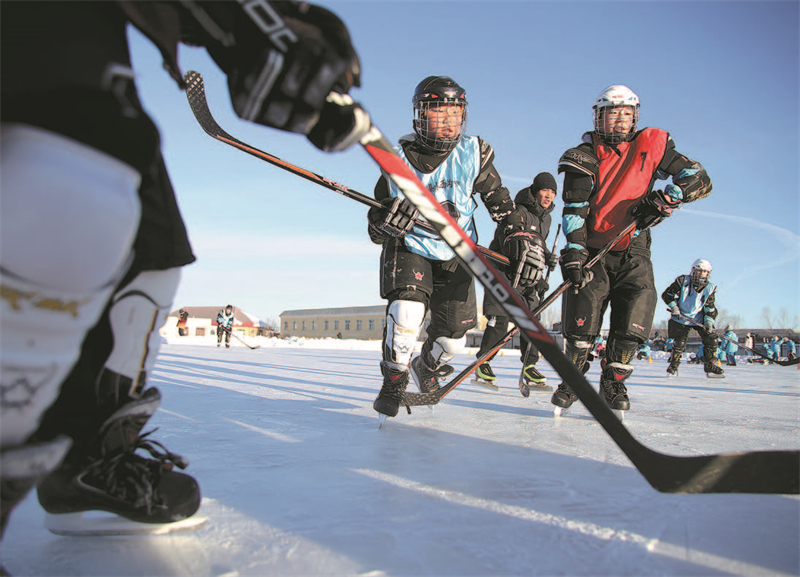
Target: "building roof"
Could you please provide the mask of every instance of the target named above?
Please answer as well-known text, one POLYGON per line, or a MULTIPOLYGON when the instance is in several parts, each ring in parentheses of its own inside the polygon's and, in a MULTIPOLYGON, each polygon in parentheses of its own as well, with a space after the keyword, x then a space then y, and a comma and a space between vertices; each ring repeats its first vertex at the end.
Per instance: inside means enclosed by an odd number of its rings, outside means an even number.
POLYGON ((373 306, 360 306, 352 307, 330 308, 308 309, 286 310, 280 313, 280 317, 288 316, 295 317, 301 317, 305 316, 312 317, 324 315, 367 315, 384 314, 386 310, 386 305, 377 305, 373 306))
MULTIPOLYGON (((206 319, 210 320, 212 325, 216 325, 216 319, 219 312, 224 309, 227 305, 222 306, 202 307, 183 307, 170 313, 168 317, 178 318, 180 310, 186 310, 189 314, 189 318, 193 318, 206 319)), ((256 317, 238 308, 234 307, 234 326, 253 327, 267 327, 267 324, 256 317)))

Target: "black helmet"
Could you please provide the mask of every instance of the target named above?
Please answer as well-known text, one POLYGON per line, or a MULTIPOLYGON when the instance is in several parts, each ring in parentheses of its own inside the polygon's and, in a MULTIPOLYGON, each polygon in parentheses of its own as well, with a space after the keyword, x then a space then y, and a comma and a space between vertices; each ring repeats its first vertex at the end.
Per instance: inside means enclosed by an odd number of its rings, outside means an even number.
POLYGON ((232 310, 233 309, 232 305, 228 304, 226 307, 226 311, 227 309, 231 309, 232 310))
POLYGON ((455 148, 465 133, 467 121, 467 109, 468 105, 465 90, 451 78, 446 76, 429 76, 417 85, 412 101, 414 112, 413 126, 419 143, 432 152, 449 152, 455 148), (433 108, 444 105, 453 105, 453 104, 462 106, 462 115, 460 127, 458 133, 452 136, 443 136, 430 130, 428 123, 428 112, 433 108))

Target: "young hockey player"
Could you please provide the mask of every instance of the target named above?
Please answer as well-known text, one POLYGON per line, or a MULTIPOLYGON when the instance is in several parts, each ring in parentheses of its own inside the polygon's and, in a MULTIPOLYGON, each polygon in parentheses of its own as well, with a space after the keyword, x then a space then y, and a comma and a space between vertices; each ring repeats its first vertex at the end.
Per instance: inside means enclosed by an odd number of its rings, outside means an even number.
POLYGON ((737 335, 730 324, 725 327, 725 332, 724 336, 729 340, 722 339, 719 344, 720 350, 724 353, 727 366, 737 366, 735 355, 739 348, 737 335))
POLYGON ((64 2, 3 4, 0 24, 2 85, 0 178, 2 253, 0 280, 2 284, 0 366, 2 377, 0 484, 3 532, 12 510, 35 485, 43 509, 52 514, 104 510, 142 523, 165 524, 191 517, 200 506, 200 490, 194 478, 176 470, 189 464, 140 431, 157 408, 162 395, 146 383, 159 349, 158 329, 165 323, 183 266, 195 260, 161 155, 158 131, 138 100, 125 28, 132 23, 161 50, 166 68, 180 86, 184 86, 176 55, 180 41, 205 47, 226 75, 234 110, 240 117, 269 127, 305 134, 319 149, 336 150, 358 140, 369 127, 369 117, 351 100, 325 98, 334 90, 344 94, 359 83, 359 62, 344 24, 330 11, 305 3, 260 1, 258 11, 241 2, 64 2))
MULTIPOLYGON (((614 85, 603 90, 594 104, 594 130, 584 134, 580 145, 565 152, 559 162, 559 172, 564 172, 563 209, 563 228, 567 242, 560 259, 563 279, 570 281, 576 289, 564 292, 562 304, 562 332, 566 340, 566 353, 577 368, 586 369, 586 359, 600 330, 606 310, 610 305, 611 313, 606 355, 601 365, 600 393, 611 408, 622 411, 631 408, 625 382, 634 370, 630 362, 640 344, 646 341, 650 332, 657 300, 650 249, 651 235, 646 226, 657 224, 683 203, 696 201, 711 192, 711 181, 701 165, 676 151, 671 137, 666 131, 654 128, 637 129, 640 102, 637 95, 624 85, 614 85), (634 221, 640 228, 621 239, 606 256, 588 270, 583 265, 634 221), (650 189, 654 180, 672 177, 663 191, 650 189)), ((557 414, 574 404, 576 396, 566 383, 561 383, 552 398, 557 414)))
POLYGON ((668 375, 676 375, 681 361, 690 329, 696 330, 701 338, 703 346, 703 359, 704 369, 708 376, 720 376, 725 373, 715 362, 717 354, 717 337, 714 331, 714 321, 718 313, 715 305, 716 285, 710 282, 711 263, 704 259, 698 259, 693 263, 690 274, 678 276, 660 296, 666 304, 671 315, 668 325, 668 336, 674 339, 673 348, 667 370, 668 375), (699 323, 701 327, 691 323, 699 323))
MULTIPOLYGON (((373 242, 382 244, 380 294, 388 302, 381 365, 383 384, 373 406, 379 414, 396 417, 411 372, 421 392, 431 392, 438 388, 438 381, 454 370, 446 363, 464 347, 467 331, 476 324, 477 311, 474 279, 442 239, 413 227, 419 212, 384 175, 376 184, 375 197, 383 206, 369 210, 369 233, 373 242), (420 354, 410 361, 428 309, 432 318, 420 354)), ((493 165, 494 153, 490 145, 479 137, 466 135, 467 101, 465 90, 450 77, 430 75, 419 83, 413 94, 414 133, 401 138, 397 151, 473 240, 478 239, 473 215, 478 206, 473 195, 479 194, 492 219, 500 225, 513 213, 514 203, 493 165)), ((512 223, 504 247, 515 271, 519 270, 522 284, 536 278, 545 262, 541 236, 514 228, 512 223)))
MULTIPOLYGON (((514 199, 519 215, 524 220, 518 228, 538 233, 546 242, 551 226, 551 214, 555 206, 554 199, 557 192, 557 184, 553 175, 547 172, 541 172, 535 177, 531 185, 519 191, 514 199)), ((482 356, 495 346, 508 332, 509 318, 489 292, 484 292, 483 313, 488 320, 477 356, 482 356)), ((531 390, 553 390, 546 382, 546 377, 535 368, 540 355, 535 346, 524 339, 521 343, 521 354, 522 370, 519 381, 519 387, 524 396, 531 390)), ((549 288, 543 277, 535 283, 517 287, 520 294, 526 301, 531 311, 539 305, 542 296, 549 288)), ((476 382, 493 386, 497 378, 491 368, 489 358, 476 369, 476 382)), ((501 250, 505 242, 505 229, 499 228, 489 248, 497 251, 501 250)), ((557 255, 551 252, 545 247, 545 259, 549 269, 557 267, 557 255)))
POLYGON ((234 319, 234 313, 232 305, 229 304, 218 312, 216 321, 218 326, 217 331, 217 347, 220 348, 224 334, 225 341, 225 347, 230 348, 231 333, 234 319))

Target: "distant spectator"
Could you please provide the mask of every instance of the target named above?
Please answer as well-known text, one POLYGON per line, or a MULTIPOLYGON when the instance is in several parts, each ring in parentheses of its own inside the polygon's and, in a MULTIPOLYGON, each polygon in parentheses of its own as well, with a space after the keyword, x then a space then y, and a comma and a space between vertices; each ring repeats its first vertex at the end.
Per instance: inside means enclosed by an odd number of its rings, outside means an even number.
POLYGON ((738 337, 732 329, 731 325, 726 325, 725 330, 724 339, 722 339, 719 347, 720 351, 724 353, 724 357, 727 361, 727 365, 732 366, 736 366, 735 354, 738 350, 738 337))
POLYGON ((796 346, 795 342, 787 337, 784 337, 782 341, 786 345, 787 349, 787 360, 793 360, 796 356, 796 346))

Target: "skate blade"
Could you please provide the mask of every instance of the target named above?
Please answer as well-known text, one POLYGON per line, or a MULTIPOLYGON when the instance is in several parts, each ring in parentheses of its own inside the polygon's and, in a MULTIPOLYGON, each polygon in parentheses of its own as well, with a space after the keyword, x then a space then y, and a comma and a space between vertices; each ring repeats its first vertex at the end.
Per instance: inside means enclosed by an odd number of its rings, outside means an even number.
POLYGON ((724 379, 725 377, 725 375, 723 374, 721 375, 709 373, 706 373, 707 378, 714 379, 724 379))
POLYGON ((567 408, 556 406, 555 406, 553 411, 554 415, 554 417, 561 417, 566 416, 570 409, 571 408, 567 408))
POLYGON ((612 411, 615 415, 620 421, 620 422, 624 422, 625 414, 627 411, 612 409, 612 411))
POLYGON ((160 535, 197 530, 207 523, 208 518, 197 514, 185 519, 169 523, 143 523, 129 520, 110 513, 99 511, 84 512, 61 514, 45 514, 45 527, 51 532, 57 535, 68 536, 114 536, 137 535, 160 535))
POLYGON ((473 384, 480 385, 487 388, 494 390, 499 390, 499 386, 491 382, 480 379, 472 379, 470 382, 473 384))
POLYGON ((552 392, 554 390, 553 387, 543 383, 540 384, 534 384, 526 385, 529 391, 552 392))
POLYGON ((387 418, 387 415, 386 415, 382 413, 378 413, 378 429, 381 429, 387 418))

